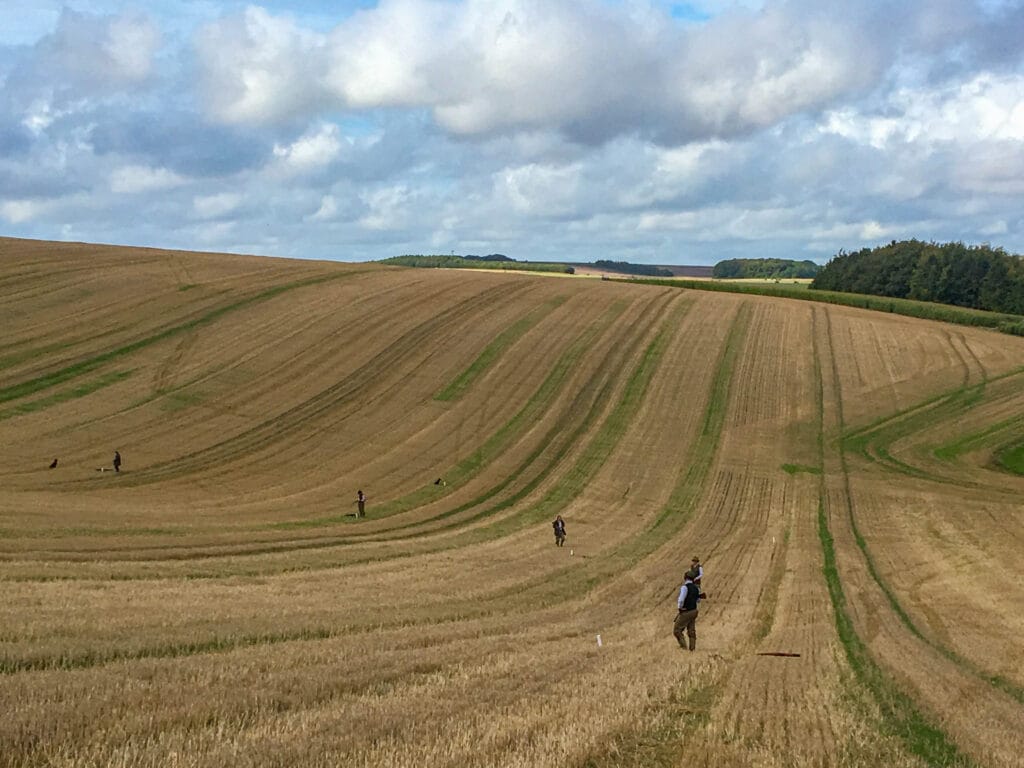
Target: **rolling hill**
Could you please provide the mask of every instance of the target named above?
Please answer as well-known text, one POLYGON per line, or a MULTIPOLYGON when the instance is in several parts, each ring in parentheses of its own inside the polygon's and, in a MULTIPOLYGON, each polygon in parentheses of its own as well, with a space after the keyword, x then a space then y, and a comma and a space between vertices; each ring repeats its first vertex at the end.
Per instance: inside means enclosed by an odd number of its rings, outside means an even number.
POLYGON ((1024 748, 1023 478, 1001 468, 997 455, 1024 439, 1024 339, 931 321, 793 300, 617 282, 483 271, 436 270, 0 239, 0 698, 0 766, 185 765, 521 766, 726 765, 1017 765, 1024 748), (680 650, 671 634, 680 577, 695 554, 707 569, 695 652, 680 650), (555 549, 550 522, 559 513, 567 522, 568 542, 555 549), (353 516, 360 488, 368 497, 366 518, 353 516))

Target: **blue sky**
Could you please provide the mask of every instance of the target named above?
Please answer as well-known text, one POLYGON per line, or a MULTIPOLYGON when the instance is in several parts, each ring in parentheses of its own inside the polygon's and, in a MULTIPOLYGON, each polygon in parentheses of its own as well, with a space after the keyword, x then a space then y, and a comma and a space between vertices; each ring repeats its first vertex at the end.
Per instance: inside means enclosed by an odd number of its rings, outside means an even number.
POLYGON ((518 259, 708 264, 723 258, 770 256, 824 261, 836 253, 904 238, 986 242, 1024 253, 1024 0, 736 0, 429 0, 272 2, 37 0, 30 4, 0 1, 0 235, 359 261, 406 253, 504 253, 518 259))

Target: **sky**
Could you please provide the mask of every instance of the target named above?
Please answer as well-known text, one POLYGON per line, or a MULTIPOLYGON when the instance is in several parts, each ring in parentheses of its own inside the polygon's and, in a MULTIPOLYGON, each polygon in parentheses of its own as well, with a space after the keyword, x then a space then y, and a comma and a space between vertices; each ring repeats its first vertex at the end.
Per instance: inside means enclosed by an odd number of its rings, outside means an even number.
POLYGON ((380 0, 272 0, 251 4, 229 0, 0 0, 0 235, 350 261, 410 254, 503 254, 519 260, 591 261, 605 259, 651 264, 713 264, 721 259, 778 257, 825 262, 837 253, 909 238, 994 245, 1024 254, 1024 0, 380 0))

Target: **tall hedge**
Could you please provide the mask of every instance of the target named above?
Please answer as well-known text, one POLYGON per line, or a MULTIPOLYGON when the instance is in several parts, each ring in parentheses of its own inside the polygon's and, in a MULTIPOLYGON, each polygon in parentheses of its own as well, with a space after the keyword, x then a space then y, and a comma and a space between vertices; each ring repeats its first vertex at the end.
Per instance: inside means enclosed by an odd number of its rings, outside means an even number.
POLYGON ((816 276, 820 270, 820 266, 811 260, 799 261, 775 258, 763 258, 761 259, 731 259, 718 262, 713 268, 712 277, 720 279, 733 279, 752 278, 775 279, 812 278, 816 276))

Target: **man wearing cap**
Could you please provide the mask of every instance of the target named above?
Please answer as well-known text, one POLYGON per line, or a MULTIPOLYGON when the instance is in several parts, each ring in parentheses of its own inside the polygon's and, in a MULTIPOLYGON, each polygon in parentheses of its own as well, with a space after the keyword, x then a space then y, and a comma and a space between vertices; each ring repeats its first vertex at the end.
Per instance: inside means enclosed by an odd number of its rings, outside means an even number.
POLYGON ((699 591, 701 588, 701 582, 703 574, 703 567, 701 566, 699 557, 692 557, 690 572, 693 576, 693 580, 699 591))
POLYGON ((680 590, 677 602, 678 608, 678 614, 674 623, 674 635, 681 648, 687 648, 683 638, 685 633, 688 637, 688 647, 691 652, 695 650, 696 640, 695 624, 698 616, 698 605, 700 594, 700 588, 695 583, 689 570, 685 575, 685 580, 680 590))

